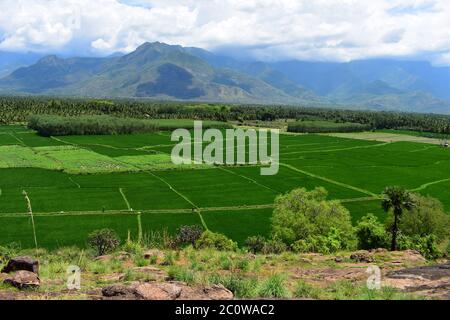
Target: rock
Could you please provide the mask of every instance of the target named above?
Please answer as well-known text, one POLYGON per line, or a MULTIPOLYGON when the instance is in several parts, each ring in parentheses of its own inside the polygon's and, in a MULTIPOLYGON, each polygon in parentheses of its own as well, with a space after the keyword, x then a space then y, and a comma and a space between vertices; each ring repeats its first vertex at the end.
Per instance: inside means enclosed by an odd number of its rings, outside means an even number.
POLYGON ((102 293, 104 299, 118 299, 127 300, 131 299, 138 300, 230 300, 234 298, 233 293, 221 285, 216 285, 205 287, 199 287, 195 288, 189 287, 186 283, 178 282, 147 282, 145 283, 135 283, 127 286, 119 284, 110 286, 103 288, 102 293))
POLYGON ((172 283, 166 282, 168 283, 144 283, 137 286, 135 290, 135 294, 138 299, 149 300, 175 300, 180 297, 182 290, 183 292, 183 287, 176 283, 172 283))
POLYGON ((152 259, 150 258, 154 257, 158 260, 160 260, 164 259, 165 255, 164 252, 161 251, 157 249, 153 249, 146 251, 144 254, 144 258, 147 259, 152 259))
POLYGON ((203 288, 203 292, 209 300, 232 300, 234 297, 233 293, 222 285, 214 285, 212 286, 203 288))
POLYGON ((364 250, 360 250, 351 254, 350 259, 355 260, 353 261, 359 262, 370 263, 374 261, 373 257, 372 257, 368 251, 364 250))
POLYGON ((443 299, 448 300, 450 297, 450 263, 437 265, 416 267, 392 271, 387 273, 384 281, 386 285, 411 293, 417 294, 435 299, 443 299))
POLYGON ((9 284, 19 289, 21 289, 38 288, 40 285, 40 281, 39 277, 35 273, 28 271, 20 270, 15 273, 11 276, 5 279, 4 282, 5 283, 9 284))
POLYGON ((370 250, 370 252, 377 253, 387 253, 388 251, 387 249, 383 248, 376 248, 378 249, 374 249, 370 250))
POLYGON ((129 300, 136 299, 134 286, 128 286, 120 284, 116 284, 103 288, 102 290, 102 294, 104 297, 118 299, 129 300))
POLYGON ((32 258, 28 256, 23 256, 19 257, 16 257, 11 259, 1 272, 4 273, 9 273, 22 270, 31 272, 37 274, 39 274, 39 262, 35 259, 32 258))
POLYGON ((342 256, 339 256, 335 257, 334 261, 337 263, 339 263, 343 262, 344 258, 342 256))

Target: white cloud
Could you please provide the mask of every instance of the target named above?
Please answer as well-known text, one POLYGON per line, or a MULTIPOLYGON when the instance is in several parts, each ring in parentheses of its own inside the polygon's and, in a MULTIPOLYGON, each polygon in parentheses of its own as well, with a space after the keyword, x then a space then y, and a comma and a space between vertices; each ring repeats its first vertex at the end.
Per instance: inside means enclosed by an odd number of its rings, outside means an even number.
POLYGON ((156 41, 214 49, 228 47, 239 48, 244 52, 262 59, 273 59, 288 58, 343 61, 382 56, 394 56, 403 57, 426 56, 440 63, 450 63, 450 7, 445 0, 269 0, 90 0, 0 0, 0 50, 27 50, 51 52, 108 54, 116 51, 129 52, 145 41, 156 41))

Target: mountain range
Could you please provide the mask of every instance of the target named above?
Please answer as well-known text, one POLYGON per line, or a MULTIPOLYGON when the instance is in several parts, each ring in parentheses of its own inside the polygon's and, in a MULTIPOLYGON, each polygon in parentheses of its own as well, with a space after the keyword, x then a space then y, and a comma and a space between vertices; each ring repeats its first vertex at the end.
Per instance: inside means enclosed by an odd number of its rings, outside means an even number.
POLYGON ((265 62, 255 61, 242 61, 198 48, 184 47, 156 42, 145 43, 129 54, 104 57, 62 58, 52 55, 42 57, 35 54, 24 54, 0 53, 0 94, 13 94, 51 95, 107 98, 143 98, 215 102, 308 105, 436 113, 450 114, 450 67, 436 67, 427 62, 417 61, 404 61, 384 59, 355 61, 346 63, 291 61, 265 62))

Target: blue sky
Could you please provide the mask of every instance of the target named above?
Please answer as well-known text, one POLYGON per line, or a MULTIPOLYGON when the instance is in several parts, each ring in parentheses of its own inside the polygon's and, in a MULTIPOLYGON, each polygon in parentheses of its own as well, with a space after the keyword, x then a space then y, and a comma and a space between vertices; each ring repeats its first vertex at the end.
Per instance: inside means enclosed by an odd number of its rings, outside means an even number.
POLYGON ((426 59, 438 65, 450 65, 450 7, 447 0, 228 0, 1 0, 0 5, 0 50, 24 52, 30 51, 68 55, 106 55, 116 52, 130 52, 145 41, 157 41, 188 46, 196 46, 215 51, 226 51, 242 56, 249 56, 264 60, 296 59, 309 60, 346 61, 379 57, 414 58, 426 59))

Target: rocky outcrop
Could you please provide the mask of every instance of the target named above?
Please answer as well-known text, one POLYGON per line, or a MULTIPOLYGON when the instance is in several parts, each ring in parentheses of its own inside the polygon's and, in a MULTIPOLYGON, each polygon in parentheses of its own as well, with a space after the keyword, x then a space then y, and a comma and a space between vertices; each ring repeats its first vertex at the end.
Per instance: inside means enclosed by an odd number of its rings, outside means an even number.
POLYGON ((450 263, 440 265, 424 266, 404 269, 387 272, 385 280, 386 285, 397 288, 406 292, 414 293, 427 296, 444 299, 450 299, 450 263))
POLYGON ((106 287, 102 289, 102 294, 105 299, 125 299, 148 300, 230 300, 234 298, 233 293, 221 285, 217 285, 193 288, 182 282, 148 282, 146 283, 135 283, 127 286, 119 284, 106 287))
POLYGON ((9 284, 19 289, 23 289, 38 288, 40 285, 40 281, 39 277, 35 273, 28 271, 20 270, 22 271, 18 271, 11 276, 6 278, 3 282, 9 284))
POLYGON ((374 261, 374 259, 370 252, 369 251, 361 250, 359 251, 357 251, 351 254, 350 259, 356 262, 370 263, 374 261))
POLYGON ((39 272, 39 264, 37 260, 31 257, 27 256, 23 256, 19 257, 11 258, 7 265, 3 268, 1 272, 4 273, 9 273, 22 270, 32 272, 36 274, 40 273, 39 272))

